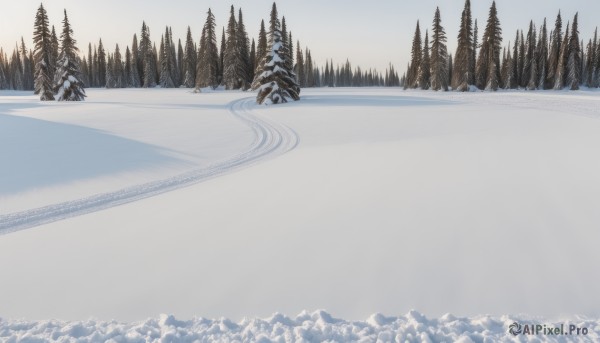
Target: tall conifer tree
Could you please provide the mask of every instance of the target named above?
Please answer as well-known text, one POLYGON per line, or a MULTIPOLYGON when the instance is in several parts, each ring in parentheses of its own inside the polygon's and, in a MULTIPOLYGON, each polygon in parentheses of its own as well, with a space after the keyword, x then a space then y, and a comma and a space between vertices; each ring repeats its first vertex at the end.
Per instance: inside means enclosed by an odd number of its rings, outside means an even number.
POLYGON ((61 36, 61 51, 58 60, 58 67, 56 72, 54 92, 55 91, 57 100, 62 101, 83 101, 86 96, 83 83, 81 81, 81 73, 79 67, 79 57, 77 56, 78 50, 75 39, 72 37, 73 31, 69 23, 66 10, 64 12, 63 29, 61 36))
POLYGON ((34 50, 35 72, 35 86, 34 93, 40 95, 40 101, 49 101, 54 100, 54 97, 52 87, 53 74, 50 74, 54 68, 50 66, 51 60, 51 54, 52 48, 51 35, 47 13, 42 3, 40 6, 36 14, 34 29, 34 50))

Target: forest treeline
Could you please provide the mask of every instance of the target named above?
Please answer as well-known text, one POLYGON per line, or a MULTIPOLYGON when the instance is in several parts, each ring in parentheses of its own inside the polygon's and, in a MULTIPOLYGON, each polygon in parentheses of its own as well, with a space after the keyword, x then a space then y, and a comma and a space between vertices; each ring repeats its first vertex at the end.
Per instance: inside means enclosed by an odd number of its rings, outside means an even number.
MULTIPOLYGON (((439 8, 435 12, 431 27, 423 34, 418 21, 412 43, 411 58, 405 72, 400 76, 392 64, 383 72, 352 65, 350 61, 335 63, 329 58, 323 66, 316 63, 310 49, 294 39, 284 17, 278 22, 281 42, 287 52, 285 57, 298 87, 347 87, 380 86, 441 90, 558 89, 600 86, 600 43, 596 32, 587 43, 579 37, 578 14, 564 26, 560 10, 552 28, 545 21, 537 25, 531 21, 527 30, 517 30, 514 40, 503 46, 504 39, 495 1, 491 5, 483 35, 479 37, 477 20, 472 18, 470 0, 466 0, 460 20, 456 51, 452 54, 447 47, 447 38, 439 8)), ((60 89, 80 89, 80 97, 84 96, 83 87, 127 88, 170 87, 202 88, 249 89, 263 66, 261 62, 269 52, 274 24, 262 22, 256 39, 250 39, 245 26, 242 10, 231 7, 228 25, 217 31, 215 17, 209 8, 198 42, 188 26, 184 40, 173 38, 171 26, 153 34, 144 21, 141 26, 140 35, 133 33, 130 45, 106 48, 101 39, 96 43, 88 43, 83 51, 78 50, 66 13, 60 38, 49 22, 45 8, 41 4, 35 16, 33 49, 29 49, 22 38, 9 55, 0 47, 0 89, 29 90, 44 94, 49 99, 59 95, 60 89)))

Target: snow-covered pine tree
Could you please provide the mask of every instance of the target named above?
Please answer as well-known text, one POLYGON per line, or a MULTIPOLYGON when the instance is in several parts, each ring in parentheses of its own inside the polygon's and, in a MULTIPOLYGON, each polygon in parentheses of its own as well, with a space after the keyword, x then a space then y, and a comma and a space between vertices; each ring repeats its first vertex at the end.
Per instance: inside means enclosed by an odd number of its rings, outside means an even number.
POLYGON ((195 86, 196 66, 196 56, 197 56, 190 27, 188 26, 186 38, 184 57, 183 62, 184 66, 183 71, 184 78, 183 82, 183 86, 187 88, 192 88, 195 86))
POLYGON ((101 39, 99 40, 98 51, 97 62, 96 62, 98 66, 98 86, 101 87, 105 87, 107 82, 106 81, 107 66, 106 53, 101 39))
POLYGON ((61 36, 61 51, 58 59, 54 90, 58 101, 82 101, 86 98, 84 87, 81 81, 81 74, 79 66, 79 59, 77 55, 78 50, 75 39, 72 37, 73 31, 69 23, 66 9, 64 12, 63 29, 61 36))
POLYGON ((421 65, 419 69, 419 76, 418 80, 419 86, 422 90, 428 90, 431 85, 431 76, 432 66, 430 62, 429 45, 428 31, 426 29, 425 41, 424 41, 422 57, 421 61, 421 65))
POLYGON ((571 30, 571 34, 568 45, 567 79, 566 86, 573 90, 578 90, 580 86, 581 80, 581 73, 582 59, 581 54, 582 54, 579 40, 578 21, 578 13, 576 13, 574 19, 571 30))
POLYGON ((458 44, 455 57, 453 75, 451 84, 453 89, 462 92, 469 90, 469 84, 471 68, 470 69, 472 55, 473 43, 472 21, 470 5, 470 0, 466 0, 464 8, 462 13, 460 27, 458 37, 458 44))
MULTIPOLYGON (((264 20, 262 20, 261 23, 257 45, 256 61, 257 67, 257 68, 261 68, 260 63, 263 59, 265 56, 267 52, 267 35, 265 27, 264 20)), ((255 70, 255 72, 257 71, 259 70, 255 70)))
POLYGON ((491 7, 490 7, 488 19, 482 40, 481 49, 478 62, 477 75, 478 87, 482 89, 494 91, 498 89, 500 85, 500 56, 502 37, 501 33, 502 33, 496 7, 495 1, 494 0, 491 7))
POLYGON ((416 27, 413 39, 411 54, 411 59, 407 73, 407 82, 405 85, 405 89, 410 88, 414 89, 419 87, 418 86, 419 68, 421 64, 422 56, 421 34, 420 31, 419 21, 417 21, 416 27))
POLYGON ((548 65, 547 67, 548 71, 546 84, 546 88, 552 88, 555 83, 556 72, 558 68, 559 59, 561 50, 562 38, 562 20, 560 10, 555 21, 555 27, 551 34, 551 38, 549 54, 548 59, 548 65))
POLYGON ((433 28, 431 48, 431 88, 436 91, 441 90, 448 91, 448 57, 446 43, 446 35, 444 29, 441 24, 441 16, 438 6, 435 13, 433 23, 433 28))
MULTIPOLYGON (((288 100, 299 101, 300 88, 296 81, 296 77, 292 70, 287 69, 287 64, 284 57, 289 54, 286 50, 282 40, 280 25, 276 4, 273 3, 270 22, 269 43, 269 50, 261 62, 262 70, 255 79, 252 86, 252 90, 258 90, 257 99, 257 103, 262 104, 275 104, 288 102, 288 100)), ((312 75, 312 70, 307 71, 312 75)))
POLYGON ((253 66, 251 62, 249 45, 249 41, 243 18, 241 7, 238 12, 238 17, 236 35, 237 35, 236 40, 239 48, 239 52, 242 62, 243 70, 242 74, 245 78, 241 86, 242 89, 245 90, 249 89, 250 85, 253 80, 253 66))
POLYGON ((196 84, 196 88, 209 87, 216 88, 219 84, 218 74, 219 68, 219 53, 217 47, 217 42, 215 28, 215 18, 210 9, 209 9, 203 30, 200 45, 197 69, 196 84))
POLYGON ((33 38, 34 42, 34 47, 35 75, 34 94, 40 95, 40 101, 49 101, 54 100, 52 85, 53 75, 51 73, 54 68, 50 66, 51 60, 51 54, 52 48, 51 35, 47 13, 42 3, 37 10, 34 27, 34 34, 33 38))

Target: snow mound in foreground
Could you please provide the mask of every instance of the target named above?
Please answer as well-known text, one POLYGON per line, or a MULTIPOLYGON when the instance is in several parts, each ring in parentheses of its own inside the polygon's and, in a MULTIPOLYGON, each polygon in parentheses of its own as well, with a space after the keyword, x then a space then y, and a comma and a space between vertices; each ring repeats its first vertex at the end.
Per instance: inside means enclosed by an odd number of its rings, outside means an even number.
POLYGON ((448 314, 438 319, 429 319, 414 310, 405 316, 397 317, 386 317, 380 314, 373 315, 365 321, 348 321, 334 318, 324 310, 311 313, 303 312, 294 319, 277 313, 268 319, 245 319, 238 324, 224 318, 218 320, 198 319, 187 321, 180 321, 171 315, 161 315, 159 319, 150 319, 143 322, 128 324, 116 322, 85 321, 79 322, 46 321, 34 322, 0 320, 0 341, 15 342, 144 342, 319 342, 327 341, 352 342, 490 342, 541 341, 556 342, 573 341, 585 342, 600 341, 600 320, 580 318, 563 322, 542 322, 521 317, 505 316, 498 318, 483 316, 471 318, 458 318, 448 314), (567 331, 570 325, 586 329, 587 334, 565 336, 555 335, 524 335, 514 336, 508 331, 515 323, 522 325, 539 325, 549 327, 561 327, 562 323, 567 331))

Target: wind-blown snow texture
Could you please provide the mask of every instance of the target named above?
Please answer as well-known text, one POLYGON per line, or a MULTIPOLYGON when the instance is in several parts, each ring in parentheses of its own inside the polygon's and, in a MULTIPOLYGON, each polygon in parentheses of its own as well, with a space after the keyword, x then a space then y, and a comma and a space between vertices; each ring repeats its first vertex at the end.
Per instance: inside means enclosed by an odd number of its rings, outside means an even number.
POLYGON ((8 342, 109 342, 113 343, 170 342, 307 342, 457 342, 463 343, 486 342, 538 342, 542 340, 548 342, 578 342, 597 342, 600 338, 600 322, 581 318, 565 322, 543 322, 508 316, 497 318, 486 316, 470 318, 458 318, 448 314, 438 319, 429 319, 414 310, 405 316, 397 317, 386 317, 380 314, 371 315, 366 321, 348 321, 335 318, 323 310, 312 313, 303 312, 294 319, 277 313, 268 319, 245 319, 238 323, 224 318, 216 320, 200 319, 181 321, 170 315, 163 315, 158 319, 150 319, 143 322, 126 324, 117 322, 86 321, 74 322, 48 321, 33 322, 19 321, 0 321, 0 340, 8 342), (529 324, 567 325, 571 324, 589 329, 588 335, 570 336, 520 336, 518 340, 508 332, 510 325, 516 321, 529 324))

